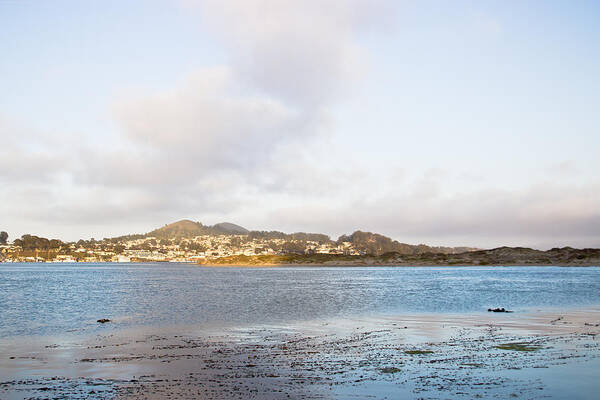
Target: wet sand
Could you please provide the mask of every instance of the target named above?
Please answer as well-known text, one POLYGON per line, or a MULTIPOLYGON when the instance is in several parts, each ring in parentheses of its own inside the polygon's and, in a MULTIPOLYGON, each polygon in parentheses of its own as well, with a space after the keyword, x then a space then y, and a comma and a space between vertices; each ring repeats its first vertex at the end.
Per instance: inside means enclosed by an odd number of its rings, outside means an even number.
POLYGON ((96 399, 117 398, 150 399, 184 398, 221 399, 273 399, 424 398, 428 399, 515 398, 596 398, 600 385, 597 378, 600 374, 600 308, 582 310, 542 311, 529 313, 415 314, 381 318, 344 318, 279 325, 234 327, 187 326, 183 327, 122 329, 114 325, 106 327, 106 334, 84 337, 4 339, 0 341, 0 399, 96 399))

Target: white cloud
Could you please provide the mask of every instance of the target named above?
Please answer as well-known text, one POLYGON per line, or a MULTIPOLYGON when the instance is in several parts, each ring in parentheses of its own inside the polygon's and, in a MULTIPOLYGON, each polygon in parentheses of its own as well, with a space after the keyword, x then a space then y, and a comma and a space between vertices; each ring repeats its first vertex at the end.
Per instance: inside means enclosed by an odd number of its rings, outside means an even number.
POLYGON ((88 161, 91 167, 81 179, 107 185, 137 185, 146 186, 194 183, 207 177, 217 175, 223 170, 251 170, 268 161, 279 144, 307 134, 307 126, 303 115, 270 97, 242 93, 227 68, 202 70, 171 91, 148 94, 140 94, 122 99, 114 106, 114 112, 123 136, 123 142, 120 150, 100 152, 95 149, 89 149, 88 161))
MULTIPOLYGON (((282 148, 294 145, 301 149, 307 142, 323 133, 327 126, 329 108, 335 104, 335 100, 357 83, 360 76, 361 50, 356 33, 365 29, 383 15, 383 2, 352 1, 334 2, 201 1, 188 3, 200 10, 205 23, 211 25, 230 53, 231 65, 200 69, 173 89, 160 92, 128 91, 114 104, 114 114, 122 135, 120 150, 99 152, 94 147, 86 152, 87 167, 78 174, 79 181, 107 185, 172 185, 197 182, 225 171, 239 171, 255 182, 266 182, 260 174, 272 167, 282 148)), ((288 162, 286 168, 293 171, 288 162)))
POLYGON ((516 245, 546 247, 570 245, 597 247, 600 242, 600 207, 597 200, 600 196, 600 183, 585 185, 546 183, 536 183, 521 189, 509 190, 482 188, 453 193, 421 190, 423 181, 419 180, 411 185, 399 188, 383 196, 368 200, 353 197, 347 201, 335 202, 314 201, 276 209, 266 219, 277 221, 287 229, 309 229, 313 226, 327 227, 325 231, 336 234, 350 232, 356 229, 377 231, 410 243, 424 242, 442 245, 469 245, 485 247, 504 245, 516 245))
POLYGON ((245 1, 227 0, 189 1, 200 8, 207 23, 211 25, 231 51, 232 62, 241 79, 249 85, 292 104, 306 108, 318 108, 337 98, 362 75, 366 61, 356 34, 376 25, 386 19, 386 13, 389 2, 357 0, 339 1, 284 1, 253 0, 245 1))

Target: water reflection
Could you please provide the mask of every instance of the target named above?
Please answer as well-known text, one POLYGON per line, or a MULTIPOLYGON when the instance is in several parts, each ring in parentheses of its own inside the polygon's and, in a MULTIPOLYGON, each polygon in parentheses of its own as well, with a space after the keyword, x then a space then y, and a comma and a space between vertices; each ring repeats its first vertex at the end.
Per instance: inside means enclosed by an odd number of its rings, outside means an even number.
POLYGON ((95 321, 99 318, 109 318, 121 326, 141 325, 282 323, 323 318, 369 315, 389 315, 414 312, 451 313, 475 312, 498 306, 519 310, 541 307, 585 306, 600 304, 600 268, 520 267, 501 267, 329 268, 290 267, 282 268, 201 268, 188 265, 166 264, 82 264, 66 265, 44 264, 2 264, 0 268, 0 309, 4 310, 0 325, 0 337, 63 333, 71 331, 90 332, 101 328, 95 321))

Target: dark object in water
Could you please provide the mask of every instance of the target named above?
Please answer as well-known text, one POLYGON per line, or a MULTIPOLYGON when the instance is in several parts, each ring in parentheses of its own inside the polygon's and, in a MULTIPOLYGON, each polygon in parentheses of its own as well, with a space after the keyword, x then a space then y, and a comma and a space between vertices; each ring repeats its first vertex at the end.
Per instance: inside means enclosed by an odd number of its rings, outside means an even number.
POLYGON ((103 324, 108 322, 112 322, 111 321, 110 319, 106 319, 105 318, 97 320, 98 323, 102 323, 103 324))
POLYGON ((489 312, 501 312, 510 313, 513 312, 509 310, 505 310, 504 308, 497 308, 493 309, 489 308, 488 311, 489 312))

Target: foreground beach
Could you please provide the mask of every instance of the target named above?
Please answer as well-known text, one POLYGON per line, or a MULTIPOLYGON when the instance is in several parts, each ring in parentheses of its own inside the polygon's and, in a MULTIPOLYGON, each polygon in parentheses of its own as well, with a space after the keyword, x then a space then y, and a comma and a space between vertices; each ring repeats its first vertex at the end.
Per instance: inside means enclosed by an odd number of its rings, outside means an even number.
POLYGON ((163 398, 254 399, 416 398, 554 398, 593 399, 600 388, 596 375, 600 369, 600 307, 523 313, 411 314, 380 318, 350 318, 317 320, 295 324, 248 326, 193 326, 160 328, 156 327, 127 329, 107 324, 105 333, 83 336, 10 339, 0 340, 0 399, 39 398, 99 399, 114 398, 155 399, 163 398))

